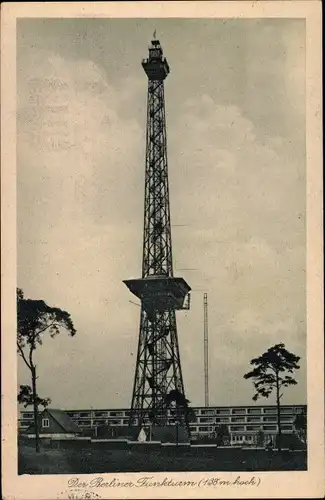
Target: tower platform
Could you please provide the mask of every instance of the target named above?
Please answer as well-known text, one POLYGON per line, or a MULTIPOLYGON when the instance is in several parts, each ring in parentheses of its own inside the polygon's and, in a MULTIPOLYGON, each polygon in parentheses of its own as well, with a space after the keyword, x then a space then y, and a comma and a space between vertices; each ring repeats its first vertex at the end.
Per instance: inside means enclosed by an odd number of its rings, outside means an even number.
POLYGON ((127 280, 123 281, 132 293, 141 300, 141 302, 145 310, 155 311, 164 311, 172 309, 186 309, 186 298, 191 289, 190 287, 184 279, 180 277, 169 277, 157 275, 154 275, 143 278, 127 280))

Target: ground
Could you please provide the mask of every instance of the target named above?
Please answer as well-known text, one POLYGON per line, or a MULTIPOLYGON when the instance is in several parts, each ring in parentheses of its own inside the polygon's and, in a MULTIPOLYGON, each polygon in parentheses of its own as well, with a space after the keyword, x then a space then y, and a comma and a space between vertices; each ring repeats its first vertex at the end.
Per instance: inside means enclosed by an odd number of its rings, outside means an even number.
POLYGON ((187 450, 181 449, 153 449, 149 451, 143 448, 137 449, 108 449, 84 445, 78 449, 70 447, 56 449, 52 448, 42 449, 38 455, 32 445, 20 445, 18 459, 18 474, 76 474, 122 472, 145 472, 222 471, 250 471, 307 470, 307 461, 306 452, 298 451, 269 452, 262 450, 219 449, 213 448, 200 448, 187 450))

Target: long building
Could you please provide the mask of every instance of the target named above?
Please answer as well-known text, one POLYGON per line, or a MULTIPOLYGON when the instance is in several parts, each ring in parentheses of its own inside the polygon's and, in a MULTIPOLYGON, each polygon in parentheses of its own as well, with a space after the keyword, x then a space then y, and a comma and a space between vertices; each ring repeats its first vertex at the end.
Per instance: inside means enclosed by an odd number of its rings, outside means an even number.
MULTIPOLYGON (((257 406, 228 406, 206 407, 193 407, 196 420, 190 423, 192 439, 197 440, 213 436, 216 426, 223 424, 228 427, 231 445, 255 444, 257 433, 263 432, 265 442, 274 441, 277 431, 277 406, 257 406)), ((103 425, 114 426, 128 426, 130 409, 81 409, 79 410, 66 410, 66 412, 79 427, 86 432, 103 425)), ((291 435, 295 433, 294 422, 296 415, 306 410, 306 405, 281 405, 281 427, 283 435, 291 435)), ((25 410, 20 412, 19 429, 22 433, 33 421, 33 412, 25 410)), ((175 420, 169 415, 169 425, 175 425, 175 420)))

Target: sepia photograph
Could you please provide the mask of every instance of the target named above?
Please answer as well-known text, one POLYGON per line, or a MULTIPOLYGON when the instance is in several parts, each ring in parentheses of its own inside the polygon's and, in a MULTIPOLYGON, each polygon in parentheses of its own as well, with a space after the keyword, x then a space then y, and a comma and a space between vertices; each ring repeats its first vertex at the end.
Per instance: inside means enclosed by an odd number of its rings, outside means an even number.
POLYGON ((12 365, 15 371, 12 401, 16 423, 16 474, 31 481, 36 476, 66 477, 66 489, 55 498, 101 498, 107 489, 129 487, 131 497, 137 488, 193 488, 210 488, 210 498, 220 486, 256 488, 270 472, 311 472, 311 418, 315 415, 307 376, 314 362, 310 356, 308 265, 309 183, 307 21, 302 15, 281 17, 263 16, 92 16, 86 12, 81 16, 17 16, 15 27, 15 265, 14 294, 15 318, 11 320, 16 333, 12 365), (178 474, 199 473, 200 477, 178 474))

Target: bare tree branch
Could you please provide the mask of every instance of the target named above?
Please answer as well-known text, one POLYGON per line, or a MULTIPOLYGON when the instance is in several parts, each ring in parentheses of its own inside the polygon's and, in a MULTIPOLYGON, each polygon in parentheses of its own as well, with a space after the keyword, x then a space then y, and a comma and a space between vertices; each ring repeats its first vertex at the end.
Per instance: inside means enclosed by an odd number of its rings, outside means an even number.
MULTIPOLYGON (((41 329, 36 332, 36 336, 37 336, 44 332, 56 323, 56 320, 53 321, 53 322, 46 326, 42 329, 41 329)), ((67 329, 69 329, 64 326, 65 325, 57 325, 59 328, 59 326, 64 328, 67 329)))
POLYGON ((20 352, 20 354, 28 368, 31 369, 31 365, 28 362, 26 358, 23 350, 18 341, 17 342, 17 346, 20 352))

